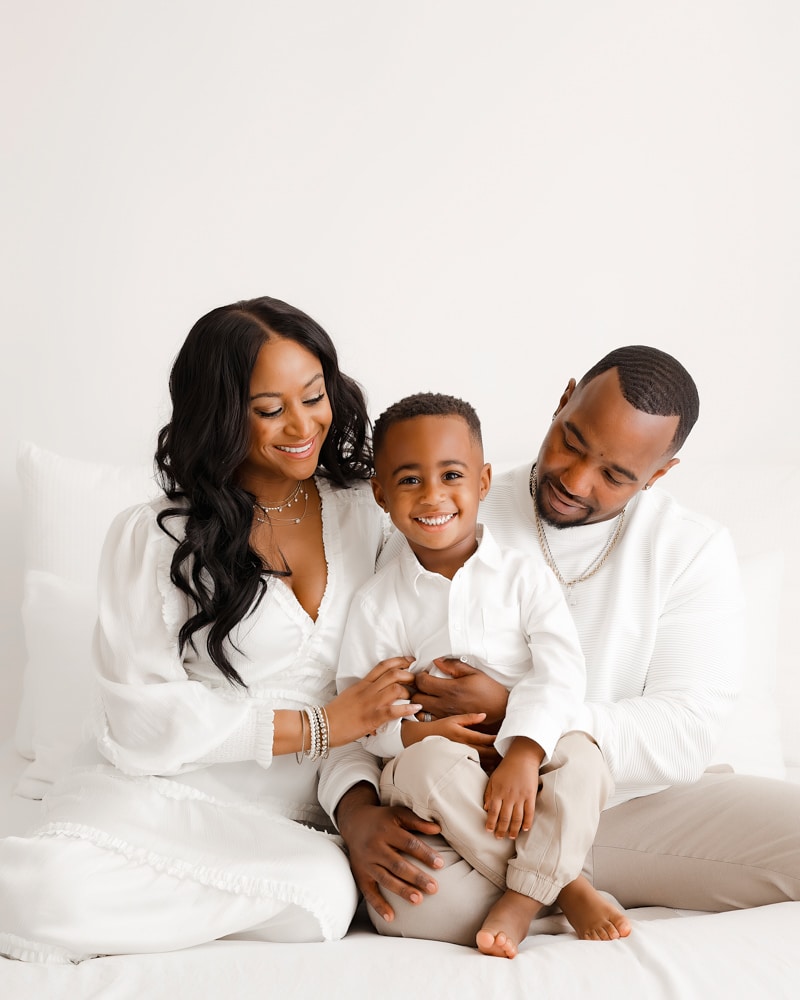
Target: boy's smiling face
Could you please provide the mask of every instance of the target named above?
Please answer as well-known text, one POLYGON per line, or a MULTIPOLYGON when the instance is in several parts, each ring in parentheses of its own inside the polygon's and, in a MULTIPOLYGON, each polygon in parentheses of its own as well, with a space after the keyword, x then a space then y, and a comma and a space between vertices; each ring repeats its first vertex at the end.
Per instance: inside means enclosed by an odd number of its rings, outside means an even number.
POLYGON ((484 462, 482 446, 472 433, 465 419, 456 415, 438 416, 417 416, 396 422, 389 427, 375 460, 376 472, 372 482, 375 498, 410 544, 412 550, 423 567, 451 578, 476 549, 476 527, 479 503, 489 490, 492 469, 484 462))

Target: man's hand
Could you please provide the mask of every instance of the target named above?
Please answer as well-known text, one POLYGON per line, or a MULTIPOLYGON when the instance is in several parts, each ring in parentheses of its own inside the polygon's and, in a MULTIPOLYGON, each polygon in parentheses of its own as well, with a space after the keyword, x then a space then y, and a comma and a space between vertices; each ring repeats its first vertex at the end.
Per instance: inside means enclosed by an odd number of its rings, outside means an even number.
POLYGON ((458 659, 452 658, 438 658, 433 661, 436 667, 448 676, 442 678, 423 672, 415 675, 416 691, 412 699, 422 705, 423 710, 438 719, 467 714, 484 713, 484 726, 495 727, 504 719, 508 697, 508 692, 504 686, 481 671, 458 659))
POLYGON ((413 864, 405 854, 433 868, 441 868, 443 864, 441 857, 413 833, 432 835, 441 832, 438 824, 421 820, 408 808, 380 806, 375 789, 367 784, 359 784, 350 789, 342 798, 336 813, 338 827, 347 847, 353 876, 366 901, 387 921, 394 920, 394 912, 381 893, 381 887, 416 905, 423 901, 423 894, 433 894, 439 888, 430 875, 413 864))
POLYGON ((530 830, 533 822, 536 798, 539 788, 539 768, 544 757, 544 751, 537 743, 524 737, 516 737, 512 742, 505 757, 490 776, 484 796, 484 808, 487 814, 486 829, 500 839, 507 836, 514 841, 520 832, 530 830))

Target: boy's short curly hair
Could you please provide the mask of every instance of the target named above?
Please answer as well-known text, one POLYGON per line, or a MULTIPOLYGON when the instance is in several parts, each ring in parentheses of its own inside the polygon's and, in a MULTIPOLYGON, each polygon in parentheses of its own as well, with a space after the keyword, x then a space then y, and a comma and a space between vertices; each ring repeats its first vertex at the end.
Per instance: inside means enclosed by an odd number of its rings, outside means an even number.
POLYGON ((461 398, 439 393, 423 392, 407 396, 390 406, 382 412, 375 422, 372 436, 373 458, 377 457, 390 427, 399 422, 423 416, 457 416, 464 419, 474 440, 482 446, 482 436, 480 420, 473 406, 461 398))

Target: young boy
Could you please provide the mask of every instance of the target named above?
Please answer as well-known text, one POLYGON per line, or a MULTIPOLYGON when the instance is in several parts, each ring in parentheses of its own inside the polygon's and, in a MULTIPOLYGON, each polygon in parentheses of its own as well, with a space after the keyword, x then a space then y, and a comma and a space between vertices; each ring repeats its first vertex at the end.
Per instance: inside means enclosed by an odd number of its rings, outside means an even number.
POLYGON ((517 550, 501 550, 478 520, 478 508, 490 485, 491 467, 484 463, 479 419, 471 405, 453 397, 427 393, 408 397, 386 410, 375 424, 373 495, 406 540, 398 556, 381 568, 354 598, 345 632, 337 681, 341 690, 368 673, 376 663, 389 656, 406 655, 416 660, 411 670, 434 669, 437 658, 460 657, 504 684, 510 691, 505 717, 495 736, 476 731, 485 714, 392 721, 362 742, 386 762, 380 781, 383 804, 409 806, 419 817, 439 823, 449 844, 501 891, 474 936, 483 953, 513 958, 535 915, 556 901, 580 937, 604 941, 629 935, 631 924, 580 875, 612 782, 599 748, 586 733, 570 731, 571 721, 584 697, 584 662, 575 628, 557 582, 548 569, 517 550), (493 744, 503 759, 488 777, 481 768, 479 751, 493 744))

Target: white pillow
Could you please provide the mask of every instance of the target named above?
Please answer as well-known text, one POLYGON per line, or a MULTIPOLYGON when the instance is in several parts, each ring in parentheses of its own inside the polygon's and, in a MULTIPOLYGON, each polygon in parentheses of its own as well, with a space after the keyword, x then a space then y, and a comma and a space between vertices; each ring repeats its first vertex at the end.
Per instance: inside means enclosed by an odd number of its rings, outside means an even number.
MULTIPOLYGON (((763 492, 743 485, 742 468, 730 463, 696 463, 689 458, 668 473, 659 485, 682 500, 692 509, 710 514, 730 529, 745 575, 747 558, 774 550, 783 553, 786 567, 792 571, 800 562, 800 522, 792 516, 776 516, 763 504, 763 492)), ((774 581, 761 577, 778 609, 777 628, 778 639, 776 699, 781 727, 782 756, 787 764, 800 767, 800 663, 795 636, 795 630, 800 602, 800 585, 788 572, 781 593, 775 596, 774 581)), ((767 484, 770 497, 795 498, 800 490, 800 466, 795 465, 747 465, 748 482, 767 484)), ((770 630, 773 618, 756 593, 753 597, 761 610, 755 614, 748 614, 748 621, 756 620, 756 631, 751 637, 749 656, 757 652, 755 647, 771 640, 764 623, 758 625, 758 614, 769 615, 770 630)))
POLYGON ((134 504, 156 496, 159 492, 151 467, 118 466, 62 457, 24 441, 18 449, 17 470, 23 498, 25 570, 42 570, 94 587, 96 580, 100 553, 109 525, 118 512, 134 504))
MULTIPOLYGON (((785 760, 788 766, 800 769, 800 656, 795 632, 800 604, 800 583, 795 576, 790 581, 788 573, 784 584, 781 616, 782 626, 779 630, 778 659, 778 700, 782 731, 781 738, 785 760)), ((797 564, 792 558, 791 554, 787 553, 786 565, 794 568, 797 564)))
MULTIPOLYGON (((29 572, 38 571, 59 578, 59 587, 50 581, 49 589, 39 579, 27 597, 25 636, 29 659, 32 648, 39 649, 50 624, 38 611, 43 607, 59 621, 62 604, 79 599, 66 588, 69 583, 79 585, 81 594, 91 593, 93 606, 100 552, 110 523, 120 510, 157 495, 159 491, 150 467, 117 466, 67 458, 48 451, 29 442, 22 442, 18 449, 17 472, 22 494, 26 592, 29 572)), ((26 664, 23 677, 23 693, 15 739, 18 752, 29 760, 35 757, 34 739, 38 739, 42 754, 50 743, 47 734, 39 730, 36 720, 42 710, 49 719, 52 696, 28 675, 41 669, 41 664, 26 664), (49 703, 42 708, 39 699, 49 703)), ((81 666, 65 654, 59 661, 59 671, 69 673, 81 666)), ((80 657, 80 664, 86 660, 85 650, 80 657)))
POLYGON ((31 569, 26 575, 22 613, 28 656, 24 680, 23 702, 30 705, 31 714, 33 759, 23 772, 15 789, 16 794, 37 800, 69 765, 73 751, 88 733, 88 725, 95 701, 95 685, 91 657, 91 646, 96 617, 95 589, 45 572, 31 569))
POLYGON ((781 727, 777 701, 777 673, 778 625, 784 562, 783 552, 772 551, 739 559, 746 605, 746 652, 745 669, 740 696, 731 714, 724 724, 713 758, 714 764, 729 763, 736 772, 783 779, 786 773, 781 740, 781 727))

